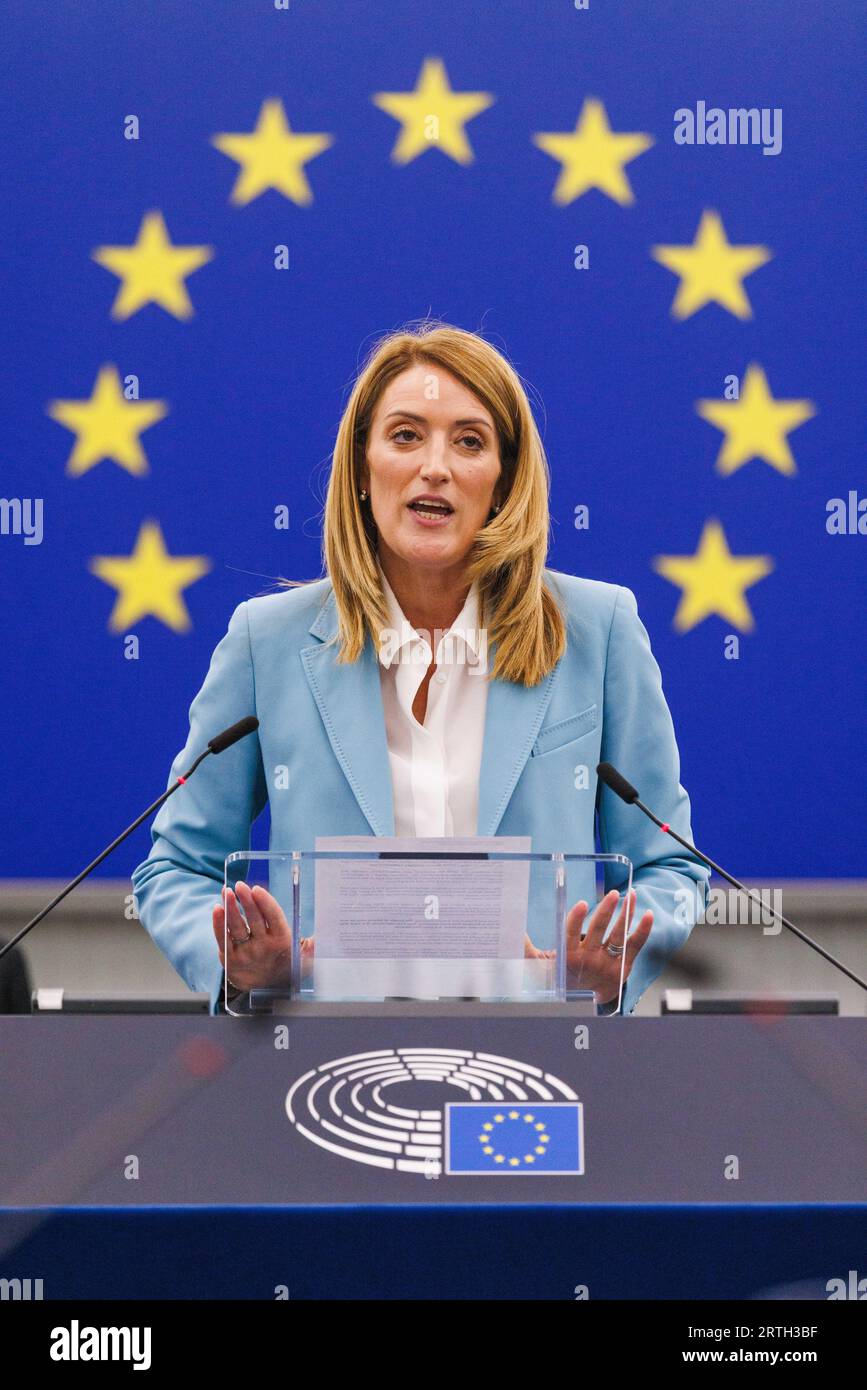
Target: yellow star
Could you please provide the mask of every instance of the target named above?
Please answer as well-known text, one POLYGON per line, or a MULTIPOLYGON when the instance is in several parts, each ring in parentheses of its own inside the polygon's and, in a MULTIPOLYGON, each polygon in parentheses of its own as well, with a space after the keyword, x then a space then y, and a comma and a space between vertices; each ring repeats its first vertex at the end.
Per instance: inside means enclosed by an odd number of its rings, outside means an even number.
POLYGON ((533 136, 534 144, 563 164, 554 190, 553 201, 561 205, 568 204, 592 188, 598 189, 622 206, 633 204, 635 199, 623 166, 650 148, 655 142, 652 136, 641 133, 624 133, 611 131, 604 104, 596 99, 586 98, 574 132, 543 133, 533 136))
POLYGON ((116 319, 126 319, 148 303, 154 302, 179 319, 190 319, 194 311, 184 282, 185 278, 212 259, 214 252, 211 246, 184 246, 172 244, 161 211, 152 211, 143 216, 137 240, 132 246, 100 246, 93 251, 91 258, 124 281, 112 306, 111 316, 116 319))
POLYGON ((451 89, 445 66, 440 58, 428 58, 424 61, 414 92, 378 92, 372 98, 373 103, 402 123, 402 128, 391 154, 392 163, 405 164, 431 148, 436 147, 459 163, 466 165, 473 162, 474 156, 464 130, 465 123, 493 104, 495 98, 486 92, 456 92, 451 89))
POLYGON ((739 400, 701 400, 696 403, 696 412, 726 435, 716 463, 719 473, 729 475, 754 458, 760 458, 785 475, 794 475, 798 470, 787 441, 788 434, 816 414, 816 406, 807 399, 777 400, 772 396, 763 368, 752 363, 746 370, 739 400))
POLYGON ((516 1157, 511 1157, 509 1160, 509 1165, 515 1167, 520 1165, 520 1159, 516 1157))
POLYGON ((229 200, 238 205, 248 204, 268 189, 274 189, 299 205, 310 205, 314 199, 303 166, 334 143, 334 136, 323 133, 292 133, 282 101, 278 98, 263 100, 255 130, 251 133, 224 133, 213 136, 211 144, 242 166, 229 200))
POLYGON ((532 1154, 526 1154, 524 1157, 524 1162, 530 1164, 535 1163, 535 1156, 532 1154))
POLYGON ((107 364, 100 369, 90 400, 54 400, 48 404, 47 414, 78 437, 67 464, 67 474, 79 476, 104 459, 111 459, 134 475, 140 476, 148 473, 148 462, 139 440, 139 434, 168 414, 168 407, 164 401, 138 401, 125 399, 117 369, 107 364))
POLYGON ((503 1163, 505 1160, 504 1155, 498 1153, 495 1157, 495 1162, 499 1163, 503 1163))
POLYGON ((658 556, 654 562, 654 569, 684 591, 674 617, 674 630, 686 632, 712 614, 718 615, 745 633, 754 630, 754 621, 744 591, 775 569, 769 556, 733 556, 729 550, 724 531, 718 520, 710 520, 705 523, 698 549, 694 556, 658 556))
POLYGON ((772 258, 772 251, 759 244, 735 245, 729 243, 719 213, 706 209, 702 217, 692 246, 660 245, 651 248, 652 258, 682 278, 670 311, 675 319, 686 319, 710 302, 715 302, 742 320, 752 317, 752 309, 742 283, 743 279, 772 258))
POLYGON ((89 565, 91 572, 118 590, 118 597, 109 620, 109 630, 116 632, 124 632, 144 616, 154 616, 176 632, 185 632, 191 628, 191 620, 180 592, 211 569, 211 562, 203 556, 172 557, 167 553, 159 523, 147 521, 141 525, 133 553, 129 556, 98 556, 89 565))

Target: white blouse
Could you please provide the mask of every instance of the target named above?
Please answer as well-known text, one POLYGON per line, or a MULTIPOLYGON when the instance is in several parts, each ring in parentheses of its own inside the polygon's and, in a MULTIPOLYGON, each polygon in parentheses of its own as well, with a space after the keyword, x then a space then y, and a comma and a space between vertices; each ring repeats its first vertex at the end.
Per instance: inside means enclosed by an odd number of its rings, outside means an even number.
POLYGON ((381 568, 383 590, 388 606, 391 628, 379 651, 380 677, 392 782, 396 836, 414 837, 473 836, 477 834, 478 793, 488 689, 486 644, 480 632, 477 584, 472 585, 463 608, 450 629, 437 641, 437 668, 429 684, 424 724, 420 724, 412 712, 412 703, 433 658, 430 643, 409 624, 381 568))

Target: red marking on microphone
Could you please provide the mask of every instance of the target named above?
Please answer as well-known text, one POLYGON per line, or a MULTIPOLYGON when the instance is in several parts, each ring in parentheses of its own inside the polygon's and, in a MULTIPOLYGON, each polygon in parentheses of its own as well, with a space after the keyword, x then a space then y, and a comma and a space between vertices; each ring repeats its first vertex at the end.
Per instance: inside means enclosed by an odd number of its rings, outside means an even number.
POLYGON ((185 784, 187 779, 185 777, 181 776, 178 779, 178 783, 181 784, 185 784))
POLYGON ((669 832, 670 828, 669 824, 663 823, 660 828, 664 832, 669 832))

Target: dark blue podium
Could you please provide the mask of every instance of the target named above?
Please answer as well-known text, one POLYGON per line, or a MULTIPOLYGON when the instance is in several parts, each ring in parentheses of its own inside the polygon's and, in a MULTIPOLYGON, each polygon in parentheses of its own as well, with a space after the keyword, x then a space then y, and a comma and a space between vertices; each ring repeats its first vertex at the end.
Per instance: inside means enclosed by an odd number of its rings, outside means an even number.
POLYGON ((387 1299, 394 1298, 698 1299, 793 1296, 827 1299, 829 1283, 867 1269, 867 1025, 859 1019, 784 1017, 581 1018, 566 1005, 296 1005, 283 1017, 249 1019, 127 1016, 0 1018, 4 1137, 0 1159, 0 1280, 42 1280, 43 1298, 387 1299), (562 1160, 549 1157, 565 1135, 562 1160))

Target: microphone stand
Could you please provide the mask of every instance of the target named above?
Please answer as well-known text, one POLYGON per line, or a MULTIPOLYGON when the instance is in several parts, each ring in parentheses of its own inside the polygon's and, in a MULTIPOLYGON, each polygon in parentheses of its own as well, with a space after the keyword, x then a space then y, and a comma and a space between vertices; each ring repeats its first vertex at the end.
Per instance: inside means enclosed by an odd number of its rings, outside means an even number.
POLYGON ((597 765, 597 773, 604 784, 628 804, 634 804, 660 829, 705 863, 722 878, 744 893, 764 910, 769 910, 787 929, 855 983, 867 992, 867 982, 850 969, 779 912, 765 903, 751 890, 671 828, 669 824, 662 821, 639 799, 638 793, 614 767, 605 763, 597 765))
POLYGON ((198 756, 186 773, 184 773, 105 849, 69 883, 11 939, 0 947, 0 961, 8 953, 80 883, 192 776, 204 759, 210 755, 219 753, 258 728, 258 721, 251 715, 209 741, 208 747, 198 756))

